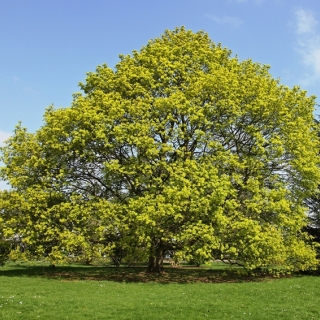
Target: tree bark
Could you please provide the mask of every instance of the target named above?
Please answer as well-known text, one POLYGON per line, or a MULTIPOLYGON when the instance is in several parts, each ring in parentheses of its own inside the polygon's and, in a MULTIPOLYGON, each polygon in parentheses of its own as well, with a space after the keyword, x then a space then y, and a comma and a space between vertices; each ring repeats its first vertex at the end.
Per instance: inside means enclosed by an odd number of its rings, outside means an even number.
POLYGON ((148 265, 147 272, 152 272, 161 273, 163 270, 163 249, 160 245, 160 247, 156 248, 155 253, 154 255, 150 255, 148 265))

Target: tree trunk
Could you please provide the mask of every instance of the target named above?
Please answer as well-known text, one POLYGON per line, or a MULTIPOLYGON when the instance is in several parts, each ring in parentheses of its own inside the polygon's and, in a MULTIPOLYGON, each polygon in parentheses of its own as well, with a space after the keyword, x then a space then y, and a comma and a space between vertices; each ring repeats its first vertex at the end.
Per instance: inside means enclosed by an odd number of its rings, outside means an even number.
POLYGON ((163 271, 163 249, 164 248, 160 247, 155 250, 155 255, 150 255, 148 265, 147 272, 155 272, 159 273, 163 271))

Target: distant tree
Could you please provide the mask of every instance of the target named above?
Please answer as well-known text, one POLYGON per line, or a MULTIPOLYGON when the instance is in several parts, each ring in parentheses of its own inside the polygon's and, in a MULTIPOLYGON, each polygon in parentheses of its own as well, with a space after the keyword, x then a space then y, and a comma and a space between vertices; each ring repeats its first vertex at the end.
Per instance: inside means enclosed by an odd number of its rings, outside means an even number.
POLYGON ((114 70, 102 64, 94 73, 88 73, 86 82, 80 84, 83 94, 75 94, 71 108, 62 109, 48 108, 44 116, 44 125, 34 134, 28 133, 20 126, 2 150, 2 160, 5 164, 1 177, 12 185, 12 190, 1 194, 2 208, 10 217, 3 232, 8 237, 17 233, 38 253, 46 252, 43 243, 49 243, 49 256, 53 259, 61 259, 64 252, 78 252, 91 256, 104 252, 112 254, 140 248, 147 254, 149 271, 161 272, 164 253, 169 250, 175 252, 176 258, 199 261, 208 261, 216 258, 244 265, 248 269, 281 265, 291 269, 305 269, 314 267, 317 262, 313 247, 306 243, 307 235, 300 231, 306 224, 305 199, 313 194, 319 182, 318 141, 313 119, 315 100, 297 87, 290 89, 271 77, 266 66, 247 60, 241 62, 222 46, 214 44, 204 32, 193 33, 179 27, 173 31, 166 31, 162 37, 152 40, 138 52, 122 57, 114 70))

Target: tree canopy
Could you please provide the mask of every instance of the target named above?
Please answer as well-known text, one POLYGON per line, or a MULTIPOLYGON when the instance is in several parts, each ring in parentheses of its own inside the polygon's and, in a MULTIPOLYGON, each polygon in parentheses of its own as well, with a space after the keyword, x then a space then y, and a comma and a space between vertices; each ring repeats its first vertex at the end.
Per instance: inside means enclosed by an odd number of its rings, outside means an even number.
POLYGON ((206 33, 177 28, 162 35, 130 55, 120 56, 120 61, 113 69, 104 64, 88 74, 85 83, 80 83, 81 93, 75 93, 70 108, 58 109, 49 106, 44 115, 44 124, 37 132, 30 133, 19 124, 2 150, 2 162, 1 177, 11 185, 11 189, 0 193, 0 235, 4 243, 9 239, 20 239, 11 254, 46 255, 54 262, 70 254, 84 256, 89 260, 94 256, 104 254, 117 258, 149 260, 149 271, 160 271, 164 252, 174 252, 177 258, 203 262, 218 259, 243 265, 247 268, 282 266, 292 269, 306 269, 315 266, 317 262, 311 242, 301 230, 307 224, 305 200, 315 192, 319 182, 318 136, 313 119, 315 100, 298 87, 288 88, 270 75, 269 67, 249 60, 241 61, 227 49, 212 42, 206 33), (24 244, 27 250, 21 250, 19 245, 24 244))

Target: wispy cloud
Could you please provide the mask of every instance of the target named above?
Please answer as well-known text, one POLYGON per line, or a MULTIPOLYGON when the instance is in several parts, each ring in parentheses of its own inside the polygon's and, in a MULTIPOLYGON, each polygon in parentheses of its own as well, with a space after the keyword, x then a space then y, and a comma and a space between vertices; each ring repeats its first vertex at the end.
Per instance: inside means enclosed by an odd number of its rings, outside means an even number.
POLYGON ((318 21, 315 19, 312 11, 308 11, 301 9, 300 9, 296 11, 297 23, 297 27, 296 31, 299 35, 308 34, 314 34, 315 31, 318 24, 318 21))
POLYGON ((13 134, 0 130, 0 146, 3 146, 5 140, 6 140, 13 134))
POLYGON ((214 22, 221 25, 225 25, 232 28, 232 29, 236 29, 240 27, 243 23, 243 19, 242 21, 240 18, 228 16, 221 16, 221 17, 213 15, 207 14, 205 14, 205 16, 214 22))
POLYGON ((308 10, 300 9, 295 12, 296 18, 296 23, 297 45, 296 49, 300 54, 302 58, 302 61, 307 68, 307 71, 302 82, 305 85, 314 85, 320 78, 320 34, 318 28, 318 24, 319 24, 312 11, 308 10))

